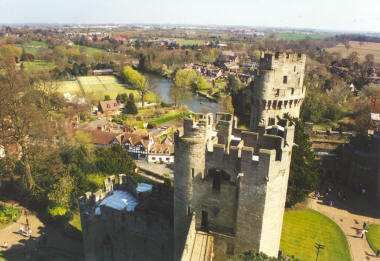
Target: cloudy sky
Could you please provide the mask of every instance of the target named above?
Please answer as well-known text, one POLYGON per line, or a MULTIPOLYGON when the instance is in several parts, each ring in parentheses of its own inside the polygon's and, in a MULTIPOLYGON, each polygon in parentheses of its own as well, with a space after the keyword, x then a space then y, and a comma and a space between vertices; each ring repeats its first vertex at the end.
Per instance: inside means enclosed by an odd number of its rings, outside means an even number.
POLYGON ((0 0, 0 24, 10 23, 136 23, 183 24, 241 25, 252 26, 307 28, 353 31, 371 31, 380 32, 380 0, 192 0, 188 1, 182 0, 62 0, 0 0))

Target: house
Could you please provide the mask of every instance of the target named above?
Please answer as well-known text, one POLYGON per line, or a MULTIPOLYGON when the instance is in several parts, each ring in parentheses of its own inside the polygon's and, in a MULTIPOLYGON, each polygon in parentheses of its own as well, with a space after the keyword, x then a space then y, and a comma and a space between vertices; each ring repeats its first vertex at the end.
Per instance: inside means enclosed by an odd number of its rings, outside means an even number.
POLYGON ((94 70, 93 73, 94 76, 109 75, 113 75, 113 70, 111 69, 104 69, 100 70, 94 70))
POLYGON ((239 57, 232 51, 228 50, 229 51, 222 51, 219 57, 219 62, 223 63, 232 62, 239 63, 240 61, 239 57))
POLYGON ((118 144, 124 147, 127 151, 134 159, 139 160, 147 160, 148 156, 148 152, 151 145, 155 143, 155 141, 153 135, 146 132, 143 132, 136 131, 132 132, 125 132, 121 134, 120 134, 116 137, 115 138, 112 143, 114 144, 118 144))
POLYGON ((174 145, 173 140, 171 137, 167 136, 162 142, 157 141, 150 149, 148 155, 148 162, 155 163, 164 163, 169 164, 174 163, 174 145))
POLYGON ((113 133, 96 130, 92 131, 85 131, 85 134, 89 135, 90 141, 90 142, 96 146, 101 147, 110 147, 112 146, 112 142, 117 135, 118 134, 113 133))
POLYGON ((120 106, 116 100, 109 100, 107 101, 103 101, 99 103, 98 107, 98 111, 103 114, 109 115, 118 114, 120 111, 120 106))
POLYGON ((169 164, 174 163, 174 147, 173 138, 167 137, 161 142, 157 139, 150 133, 146 132, 132 131, 134 132, 125 132, 115 137, 111 143, 114 144, 118 144, 124 147, 131 156, 136 160, 140 160, 147 161, 153 163, 164 163, 169 164))

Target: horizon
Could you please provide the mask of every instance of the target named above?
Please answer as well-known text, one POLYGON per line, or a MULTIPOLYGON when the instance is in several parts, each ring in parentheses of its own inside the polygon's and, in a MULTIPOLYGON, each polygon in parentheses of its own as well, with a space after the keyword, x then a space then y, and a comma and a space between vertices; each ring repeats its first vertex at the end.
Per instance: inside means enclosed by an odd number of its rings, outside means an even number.
POLYGON ((54 3, 43 0, 30 1, 22 0, 14 1, 0 0, 0 9, 7 10, 0 20, 1 25, 26 25, 30 24, 49 25, 96 25, 107 24, 122 25, 193 26, 207 26, 265 28, 299 30, 305 29, 329 32, 347 32, 380 33, 380 18, 375 11, 380 9, 380 3, 375 0, 366 0, 361 2, 354 0, 337 0, 332 3, 326 0, 305 3, 300 0, 291 0, 291 4, 276 0, 263 1, 259 0, 252 3, 246 3, 242 0, 238 0, 232 5, 226 0, 217 1, 213 0, 204 3, 199 0, 194 0, 191 4, 164 0, 159 3, 152 0, 137 2, 117 0, 95 3, 88 0, 74 1, 68 0, 63 3, 54 3))

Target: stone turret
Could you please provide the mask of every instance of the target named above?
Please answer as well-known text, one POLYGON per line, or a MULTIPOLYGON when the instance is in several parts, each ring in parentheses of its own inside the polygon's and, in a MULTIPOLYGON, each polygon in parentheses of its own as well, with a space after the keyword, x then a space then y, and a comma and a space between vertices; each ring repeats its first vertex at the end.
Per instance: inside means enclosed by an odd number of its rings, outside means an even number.
POLYGON ((175 247, 174 260, 179 260, 182 254, 183 249, 192 215, 193 208, 192 204, 193 196, 193 178, 199 176, 204 176, 206 146, 210 139, 213 121, 212 114, 195 114, 194 118, 184 118, 184 135, 180 138, 177 131, 175 135, 175 171, 176 175, 174 183, 174 229, 175 247))
POLYGON ((286 113, 295 118, 299 117, 300 108, 305 95, 305 89, 303 85, 304 73, 306 58, 305 54, 273 53, 265 53, 260 60, 259 69, 256 73, 254 81, 251 85, 251 100, 252 98, 251 113, 250 128, 255 131, 259 124, 263 124, 267 126, 277 124, 277 117, 282 118, 286 113))

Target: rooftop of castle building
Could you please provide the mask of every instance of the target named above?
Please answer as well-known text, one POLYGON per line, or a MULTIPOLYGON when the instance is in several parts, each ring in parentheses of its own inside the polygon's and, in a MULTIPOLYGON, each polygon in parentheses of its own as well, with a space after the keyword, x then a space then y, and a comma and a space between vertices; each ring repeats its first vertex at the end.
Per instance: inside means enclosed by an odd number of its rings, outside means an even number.
MULTIPOLYGON (((129 212, 130 211, 134 211, 136 206, 138 205, 138 200, 130 193, 126 191, 122 190, 114 190, 101 201, 95 211, 96 216, 97 215, 101 215, 101 206, 105 206, 116 210, 122 211, 124 210, 129 212)), ((137 192, 147 192, 152 190, 152 185, 141 183, 136 189, 137 192)))

